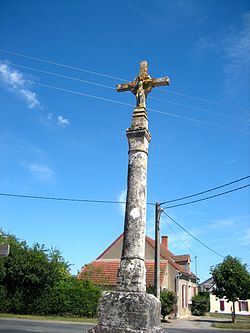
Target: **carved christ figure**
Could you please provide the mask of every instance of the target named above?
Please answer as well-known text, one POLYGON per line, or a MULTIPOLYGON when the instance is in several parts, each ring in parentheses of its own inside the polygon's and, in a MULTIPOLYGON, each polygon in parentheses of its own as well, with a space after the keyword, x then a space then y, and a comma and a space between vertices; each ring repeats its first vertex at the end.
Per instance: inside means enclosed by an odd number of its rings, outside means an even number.
POLYGON ((138 86, 135 92, 136 97, 137 105, 138 108, 142 107, 146 108, 146 92, 143 87, 143 81, 139 81, 138 86))
POLYGON ((145 108, 146 110, 146 99, 152 88, 167 85, 169 85, 169 79, 168 77, 156 78, 151 78, 149 74, 148 73, 148 66, 146 61, 144 61, 140 63, 140 72, 138 76, 136 77, 134 81, 127 83, 122 84, 118 84, 116 88, 118 92, 129 91, 131 91, 136 97, 136 106, 139 108, 145 108))

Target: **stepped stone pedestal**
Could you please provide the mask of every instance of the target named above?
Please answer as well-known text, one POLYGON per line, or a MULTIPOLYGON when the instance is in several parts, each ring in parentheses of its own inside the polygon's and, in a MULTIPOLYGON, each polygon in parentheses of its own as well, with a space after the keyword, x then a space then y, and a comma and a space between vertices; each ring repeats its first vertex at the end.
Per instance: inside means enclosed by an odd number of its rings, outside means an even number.
POLYGON ((153 295, 144 293, 124 292, 115 291, 115 292, 106 293, 102 297, 99 306, 99 318, 98 325, 90 332, 97 333, 145 333, 149 332, 156 333, 163 332, 160 326, 160 301, 153 295))
POLYGON ((130 90, 136 96, 137 104, 134 110, 132 119, 131 128, 126 130, 129 146, 129 155, 125 220, 123 246, 121 261, 118 276, 117 286, 115 291, 103 293, 99 305, 99 318, 97 326, 88 332, 92 333, 159 333, 164 331, 160 328, 161 309, 160 302, 154 295, 146 294, 145 244, 146 209, 147 183, 147 170, 148 146, 151 138, 148 128, 148 121, 146 107, 146 97, 153 87, 162 85, 166 85, 170 82, 168 78, 152 79, 148 74, 148 69, 146 61, 140 64, 140 73, 132 83, 117 85, 117 91, 126 91, 130 90))

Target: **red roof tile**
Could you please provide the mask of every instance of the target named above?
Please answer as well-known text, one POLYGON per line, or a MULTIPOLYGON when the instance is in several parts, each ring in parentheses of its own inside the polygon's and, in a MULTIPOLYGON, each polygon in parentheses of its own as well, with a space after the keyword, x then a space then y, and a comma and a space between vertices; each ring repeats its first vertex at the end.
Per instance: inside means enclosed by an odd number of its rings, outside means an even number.
MULTIPOLYGON (((160 244, 160 255, 163 259, 168 260, 171 265, 176 269, 181 272, 186 274, 191 275, 184 267, 175 262, 174 258, 175 256, 173 253, 162 244, 160 244)), ((155 248, 155 241, 151 238, 147 236, 146 237, 146 241, 154 250, 155 248)))
MULTIPOLYGON (((117 280, 117 272, 119 265, 120 259, 112 259, 108 260, 102 259, 102 256, 108 252, 114 245, 118 241, 123 237, 123 232, 102 254, 98 256, 96 260, 91 263, 91 264, 83 266, 81 271, 78 276, 80 278, 93 280, 95 284, 111 285, 115 285, 117 280)), ((172 266, 178 271, 182 273, 190 276, 195 277, 195 275, 191 272, 183 265, 178 264, 184 261, 190 262, 190 257, 188 254, 182 255, 175 255, 164 245, 160 243, 160 254, 161 258, 165 261, 165 267, 168 261, 171 266, 172 266)), ((151 273, 154 264, 149 261, 146 261, 147 275, 147 285, 153 284, 153 273, 151 273)), ((148 245, 155 249, 155 241, 151 238, 145 235, 145 240, 148 245)), ((161 272, 161 280, 162 278, 162 271, 161 272)), ((162 265, 160 269, 162 270, 162 265)))
MULTIPOLYGON (((104 261, 100 260, 96 260, 89 264, 84 266, 78 276, 79 279, 83 279, 92 281, 96 284, 105 285, 115 286, 117 282, 117 274, 120 263, 120 260, 108 260, 104 261)), ((154 262, 146 261, 145 266, 146 264, 146 285, 148 286, 154 284, 154 262)), ((162 285, 164 276, 166 273, 167 265, 167 261, 165 261, 160 263, 160 282, 162 285)))

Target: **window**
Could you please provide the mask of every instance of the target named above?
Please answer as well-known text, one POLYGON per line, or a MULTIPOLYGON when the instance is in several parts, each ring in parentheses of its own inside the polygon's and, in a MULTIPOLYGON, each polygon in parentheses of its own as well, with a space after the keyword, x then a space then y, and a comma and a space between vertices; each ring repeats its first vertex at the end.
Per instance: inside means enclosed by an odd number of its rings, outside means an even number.
POLYGON ((185 284, 183 284, 182 287, 182 308, 186 308, 187 306, 187 289, 185 284))
POLYGON ((248 302, 246 301, 241 301, 237 302, 239 303, 239 311, 248 311, 248 302))
POLYGON ((225 307, 224 300, 220 300, 220 311, 224 311, 225 309, 225 307))

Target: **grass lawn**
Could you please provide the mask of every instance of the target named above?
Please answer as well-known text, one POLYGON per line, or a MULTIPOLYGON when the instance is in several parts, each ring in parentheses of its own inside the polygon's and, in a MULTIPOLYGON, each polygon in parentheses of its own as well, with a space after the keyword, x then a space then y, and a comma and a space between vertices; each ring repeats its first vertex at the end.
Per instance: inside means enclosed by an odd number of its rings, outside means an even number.
POLYGON ((57 321, 74 322, 93 323, 97 323, 97 319, 95 318, 89 318, 73 317, 55 316, 42 316, 30 315, 26 315, 10 314, 0 313, 0 318, 20 319, 37 320, 52 320, 57 321))
POLYGON ((218 328, 231 329, 250 329, 250 316, 244 316, 236 315, 236 323, 232 323, 231 315, 221 314, 209 313, 209 316, 216 318, 220 318, 224 320, 223 321, 217 322, 212 323, 212 327, 218 328))

